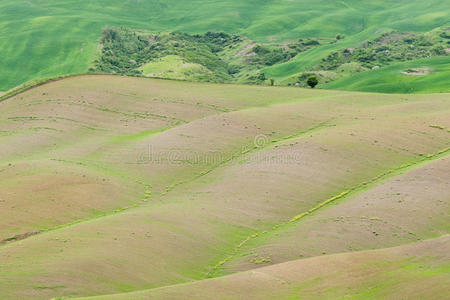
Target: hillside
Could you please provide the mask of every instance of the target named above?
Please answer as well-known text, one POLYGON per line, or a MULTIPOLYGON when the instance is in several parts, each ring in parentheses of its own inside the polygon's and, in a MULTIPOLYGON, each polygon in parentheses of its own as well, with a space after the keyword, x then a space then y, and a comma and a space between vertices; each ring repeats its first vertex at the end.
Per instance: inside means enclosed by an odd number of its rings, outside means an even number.
MULTIPOLYGON (((390 89, 384 89, 390 92, 424 92, 436 87, 440 87, 440 92, 446 92, 448 88, 446 84, 449 69, 446 63, 449 59, 447 48, 450 44, 450 29, 438 29, 425 33, 405 33, 394 31, 384 33, 374 40, 365 41, 362 45, 333 52, 309 69, 283 79, 265 76, 267 68, 275 68, 293 60, 297 57, 325 46, 335 44, 345 38, 340 35, 334 38, 309 38, 281 43, 258 43, 243 36, 231 35, 221 32, 208 32, 204 34, 190 35, 182 32, 154 33, 143 30, 133 30, 122 27, 118 28, 108 27, 103 30, 99 45, 102 49, 89 70, 96 73, 115 74, 195 81, 256 84, 263 85, 294 85, 308 88, 307 79, 314 75, 322 85, 359 74, 364 78, 369 77, 369 70, 380 69, 384 71, 393 65, 398 65, 393 73, 399 77, 413 77, 425 79, 425 83, 413 87, 414 83, 410 83, 411 88, 405 89, 393 84, 390 89), (418 71, 410 67, 420 61, 423 67, 418 71), (427 64, 432 58, 434 63, 427 64), (407 66, 400 63, 408 62, 407 66)), ((356 88, 369 88, 363 84, 358 84, 356 88)), ((387 82, 391 79, 386 75, 387 82)))
POLYGON ((264 70, 266 75, 280 81, 304 71, 318 63, 333 51, 358 46, 364 41, 376 39, 383 31, 391 29, 407 32, 424 32, 449 25, 449 5, 444 1, 405 1, 363 1, 351 0, 343 2, 327 1, 292 1, 288 0, 274 1, 244 1, 228 0, 219 2, 207 0, 133 1, 118 1, 88 0, 74 1, 5 0, 0 3, 0 91, 5 91, 32 79, 87 72, 98 52, 98 43, 102 29, 108 26, 122 26, 153 31, 181 31, 189 33, 204 33, 208 31, 224 31, 230 34, 238 34, 259 42, 284 42, 313 37, 322 37, 333 38, 339 35, 346 37, 340 42, 315 48, 299 55, 290 61, 264 70))
POLYGON ((369 296, 393 298, 405 289, 416 295, 438 295, 446 289, 436 283, 447 279, 448 268, 450 209, 450 118, 450 94, 407 94, 399 95, 278 87, 201 83, 102 75, 65 78, 38 86, 0 102, 0 299, 48 299, 56 297, 86 297, 143 291, 143 297, 148 297, 221 292, 236 288, 252 293, 257 285, 273 287, 273 295, 295 296, 302 292, 321 298, 322 284, 327 287, 326 296, 345 296, 347 287, 353 291, 356 299, 366 297, 361 287, 375 287, 369 296), (270 277, 272 272, 285 274, 288 285, 279 285, 270 277), (317 263, 321 268, 304 276, 295 271, 317 263), (347 275, 359 277, 362 285, 357 287, 344 280, 347 275), (428 290, 417 290, 418 279, 427 282, 428 290), (263 278, 252 278, 253 271, 263 278), (236 274, 211 280, 204 279, 236 274))
POLYGON ((412 93, 435 93, 448 92, 448 82, 450 82, 450 57, 437 57, 433 58, 416 60, 411 62, 404 62, 391 65, 381 69, 372 70, 362 73, 357 73, 349 77, 321 85, 323 88, 332 89, 357 90, 362 90, 372 92, 380 92, 389 93, 393 92, 412 93))
POLYGON ((83 300, 94 299, 98 300, 105 299, 199 299, 272 299, 365 299, 440 299, 449 292, 450 280, 448 276, 449 268, 448 243, 450 242, 448 236, 442 238, 415 243, 410 245, 385 249, 325 256, 289 262, 220 278, 157 289, 126 294, 109 295, 104 297, 83 298, 83 300))

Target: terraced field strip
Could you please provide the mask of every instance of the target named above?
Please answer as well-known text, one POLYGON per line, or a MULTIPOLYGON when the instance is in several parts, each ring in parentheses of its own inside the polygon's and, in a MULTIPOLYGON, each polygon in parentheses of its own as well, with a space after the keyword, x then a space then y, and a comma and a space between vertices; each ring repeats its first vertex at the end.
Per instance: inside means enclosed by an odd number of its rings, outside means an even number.
MULTIPOLYGON (((253 147, 251 147, 244 149, 238 154, 230 155, 230 157, 221 161, 220 163, 188 180, 181 182, 176 183, 167 187, 165 191, 162 196, 166 195, 177 187, 193 182, 214 171, 222 167, 228 163, 241 157, 245 155, 264 150, 293 139, 300 138, 301 136, 309 134, 325 127, 336 126, 328 124, 332 119, 325 121, 320 123, 310 128, 300 132, 284 137, 277 139, 264 141, 262 145, 259 145, 256 140, 258 136, 255 139, 253 147)), ((267 138, 264 134, 263 138, 266 139, 267 138)))
MULTIPOLYGON (((132 205, 118 208, 111 212, 103 212, 93 218, 83 219, 78 220, 68 223, 63 224, 50 228, 42 229, 38 231, 19 234, 9 238, 0 241, 0 250, 5 247, 12 244, 42 233, 59 230, 106 217, 110 217, 140 206, 144 205, 151 200, 152 190, 151 184, 146 183, 141 180, 126 177, 121 173, 117 171, 112 173, 122 178, 136 182, 144 187, 144 197, 132 205)), ((276 146, 277 144, 281 144, 293 139, 296 139, 326 127, 331 127, 336 125, 330 123, 332 119, 325 121, 303 131, 277 139, 270 140, 261 145, 256 144, 249 148, 245 149, 238 155, 230 156, 228 159, 224 160, 215 166, 186 181, 180 182, 167 187, 165 192, 161 195, 163 196, 167 194, 177 187, 186 184, 193 182, 224 166, 231 161, 243 156, 249 154, 276 146)), ((82 161, 78 161, 61 159, 50 159, 62 163, 73 164, 93 169, 105 171, 106 170, 111 174, 111 169, 106 168, 92 162, 90 163, 82 161)), ((165 130, 160 130, 153 133, 157 134, 165 130)))
POLYGON ((206 278, 214 277, 215 275, 225 263, 229 262, 238 255, 240 251, 249 241, 254 240, 263 235, 267 236, 284 229, 295 224, 304 218, 312 214, 329 205, 354 194, 368 189, 378 184, 384 180, 399 175, 417 167, 425 163, 427 163, 445 156, 450 153, 450 147, 437 152, 438 153, 425 155, 421 159, 405 164, 376 176, 369 180, 356 185, 353 187, 325 200, 326 201, 321 202, 309 210, 301 213, 282 223, 274 225, 271 230, 261 231, 248 236, 238 244, 235 247, 232 253, 212 267, 211 271, 207 274, 206 278))
POLYGON ((76 298, 78 300, 123 300, 134 299, 138 300, 159 299, 209 299, 213 298, 228 299, 350 299, 439 299, 448 291, 447 284, 450 280, 448 275, 449 261, 449 255, 445 253, 450 237, 447 235, 440 237, 405 245, 380 249, 341 253, 295 260, 220 277, 152 289, 101 296, 76 298))
POLYGON ((99 214, 92 218, 76 220, 72 222, 59 225, 54 227, 42 229, 37 231, 20 234, 14 236, 0 241, 0 250, 3 248, 12 244, 31 237, 37 235, 47 232, 59 230, 80 224, 115 215, 122 213, 125 211, 147 204, 147 202, 151 200, 152 194, 152 188, 151 184, 145 183, 142 179, 131 178, 116 170, 115 171, 109 168, 102 166, 96 164, 78 161, 59 159, 50 159, 50 160, 68 164, 73 164, 89 168, 95 170, 107 171, 110 174, 136 183, 142 186, 144 190, 142 198, 138 199, 134 204, 127 206, 114 209, 114 211, 97 213, 99 214))
POLYGON ((4 101, 8 99, 32 89, 46 84, 49 83, 68 78, 76 77, 86 75, 88 74, 73 74, 69 75, 59 76, 48 78, 44 78, 30 81, 20 85, 10 90, 0 94, 0 102, 4 101))

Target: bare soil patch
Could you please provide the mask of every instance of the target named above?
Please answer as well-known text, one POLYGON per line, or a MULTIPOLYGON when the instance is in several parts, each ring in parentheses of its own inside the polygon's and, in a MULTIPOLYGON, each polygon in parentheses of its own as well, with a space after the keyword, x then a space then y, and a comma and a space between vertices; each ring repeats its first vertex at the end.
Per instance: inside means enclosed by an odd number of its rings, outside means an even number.
POLYGON ((416 68, 410 69, 406 71, 402 72, 402 74, 409 76, 424 76, 430 74, 431 74, 432 70, 430 68, 426 67, 421 67, 423 68, 416 68))

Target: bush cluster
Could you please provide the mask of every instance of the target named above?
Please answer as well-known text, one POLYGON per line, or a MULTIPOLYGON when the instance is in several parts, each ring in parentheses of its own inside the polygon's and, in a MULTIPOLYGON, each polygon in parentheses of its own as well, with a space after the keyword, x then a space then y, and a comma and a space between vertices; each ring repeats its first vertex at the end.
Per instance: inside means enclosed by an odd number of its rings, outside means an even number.
POLYGON ((352 62, 357 62, 362 66, 368 68, 372 68, 376 66, 384 66, 394 62, 405 61, 436 56, 447 55, 446 48, 450 42, 446 40, 447 34, 446 30, 439 33, 418 34, 394 32, 384 34, 378 38, 371 41, 364 42, 362 46, 354 48, 349 48, 331 53, 326 58, 322 59, 320 63, 313 68, 317 70, 335 70, 341 65, 352 62))
POLYGON ((196 63, 206 67, 213 72, 212 78, 208 78, 208 80, 220 82, 230 80, 230 75, 237 71, 236 65, 231 67, 216 54, 224 49, 223 48, 240 41, 240 37, 223 33, 208 32, 202 35, 190 35, 186 33, 178 32, 174 32, 158 34, 139 34, 127 28, 107 28, 103 30, 100 42, 102 46, 101 53, 98 59, 94 63, 94 67, 89 71, 128 75, 141 75, 140 67, 149 62, 168 55, 177 55, 183 57, 187 62, 196 63))

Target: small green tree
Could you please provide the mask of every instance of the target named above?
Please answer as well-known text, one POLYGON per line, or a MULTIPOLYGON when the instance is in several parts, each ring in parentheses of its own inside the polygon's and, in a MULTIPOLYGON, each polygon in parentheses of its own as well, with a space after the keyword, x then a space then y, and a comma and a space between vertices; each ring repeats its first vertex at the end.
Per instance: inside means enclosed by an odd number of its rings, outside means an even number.
POLYGON ((274 80, 272 77, 270 80, 270 85, 273 86, 274 86, 274 80))
POLYGON ((259 79, 257 80, 264 81, 266 80, 266 77, 264 73, 259 73, 257 77, 259 79))
POLYGON ((315 86, 319 83, 317 77, 315 76, 311 76, 307 79, 307 83, 311 88, 315 88, 315 86))

